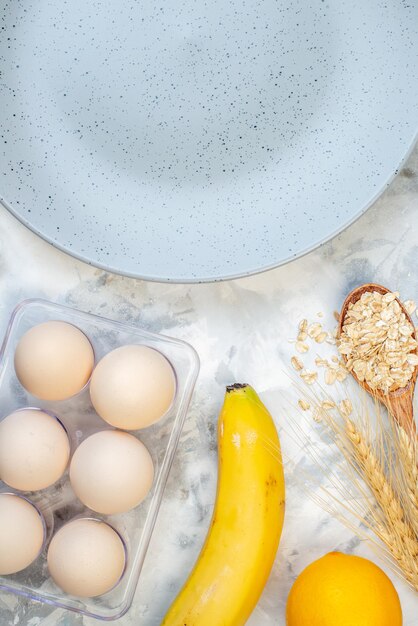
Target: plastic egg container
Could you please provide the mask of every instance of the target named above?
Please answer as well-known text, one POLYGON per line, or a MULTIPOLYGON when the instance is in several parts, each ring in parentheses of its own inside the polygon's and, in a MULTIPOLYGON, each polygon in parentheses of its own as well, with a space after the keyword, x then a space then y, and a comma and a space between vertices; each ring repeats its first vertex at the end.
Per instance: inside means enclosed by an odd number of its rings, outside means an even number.
MULTIPOLYGON (((14 366, 15 349, 20 339, 32 326, 51 320, 67 321, 83 331, 92 344, 96 363, 109 352, 124 345, 139 344, 154 348, 166 357, 173 368, 176 380, 176 393, 170 409, 157 423, 137 431, 129 431, 145 445, 151 454, 155 471, 153 485, 147 497, 136 507, 128 512, 115 515, 101 515, 88 509, 75 496, 69 482, 68 471, 52 486, 33 492, 14 492, 29 499, 40 512, 44 526, 44 542, 39 556, 26 568, 14 574, 0 577, 0 588, 7 591, 103 620, 116 619, 125 613, 131 605, 160 506, 165 486, 181 432, 199 368, 198 357, 193 348, 185 342, 149 332, 138 328, 42 300, 27 300, 17 306, 11 317, 0 353, 0 421, 15 410, 26 407, 41 408, 57 417, 65 428, 69 437, 72 456, 82 441, 94 433, 113 428, 94 411, 90 398, 88 385, 77 395, 63 401, 42 401, 27 392, 17 378, 14 366), (116 530, 123 541, 126 555, 126 568, 119 582, 111 591, 96 597, 84 598, 68 595, 58 588, 49 575, 46 559, 47 550, 52 537, 65 523, 81 517, 103 520, 116 530)), ((0 493, 9 493, 15 491, 0 481, 0 493)))

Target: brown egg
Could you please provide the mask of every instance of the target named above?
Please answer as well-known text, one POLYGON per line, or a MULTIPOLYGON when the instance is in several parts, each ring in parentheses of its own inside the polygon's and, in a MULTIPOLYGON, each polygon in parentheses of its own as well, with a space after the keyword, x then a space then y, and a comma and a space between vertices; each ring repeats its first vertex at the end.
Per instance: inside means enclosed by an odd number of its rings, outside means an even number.
POLYGON ((168 410, 173 402, 176 390, 176 381, 173 369, 169 362, 160 352, 147 346, 141 345, 127 345, 114 350, 101 359, 94 370, 90 385, 90 394, 93 405, 99 415, 112 426, 127 430, 133 430, 146 427, 158 421, 168 410))
POLYGON ((82 442, 74 454, 70 466, 70 476, 71 484, 76 495, 86 506, 95 511, 104 514, 113 514, 125 512, 135 507, 146 497, 153 483, 154 471, 153 461, 146 447, 134 436, 126 432, 109 430, 95 433, 82 442))
POLYGON ((62 321, 47 321, 31 328, 21 338, 16 349, 14 363, 17 377, 25 389, 38 398, 51 401, 63 400, 76 394, 85 386, 89 379, 94 365, 94 353, 91 343, 83 332, 73 325, 62 321))
POLYGON ((34 505, 24 498, 14 494, 2 493, 0 497, 0 575, 7 575, 20 571, 28 566, 39 556, 44 540, 44 525, 42 517, 34 505))
POLYGON ((45 412, 37 409, 22 409, 10 414, 0 422, 0 479, 13 488, 25 491, 32 491, 46 488, 56 482, 63 474, 67 466, 70 454, 70 446, 66 431, 58 420, 45 412))
POLYGON ((85 597, 93 597, 104 594, 110 590, 118 583, 125 569, 126 558, 124 545, 119 535, 113 528, 103 521, 90 518, 78 518, 64 525, 53 537, 48 550, 47 559, 49 571, 54 581, 62 590, 71 595, 85 597))

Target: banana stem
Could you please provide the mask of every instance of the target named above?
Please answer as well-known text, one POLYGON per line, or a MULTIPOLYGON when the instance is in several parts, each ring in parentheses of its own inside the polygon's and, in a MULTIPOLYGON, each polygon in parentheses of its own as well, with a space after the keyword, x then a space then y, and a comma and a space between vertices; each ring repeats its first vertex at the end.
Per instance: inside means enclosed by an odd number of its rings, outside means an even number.
POLYGON ((242 383, 244 384, 238 383, 233 383, 235 384, 228 385, 226 388, 226 392, 229 393, 241 389, 243 389, 249 386, 247 383, 242 383))

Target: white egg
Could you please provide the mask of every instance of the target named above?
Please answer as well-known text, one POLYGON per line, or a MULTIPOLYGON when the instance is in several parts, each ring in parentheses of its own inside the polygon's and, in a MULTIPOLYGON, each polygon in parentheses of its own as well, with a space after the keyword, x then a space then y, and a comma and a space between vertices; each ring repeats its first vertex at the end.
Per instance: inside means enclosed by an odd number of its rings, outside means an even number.
POLYGON ((118 429, 133 430, 146 427, 158 421, 168 410, 173 402, 176 390, 176 381, 174 372, 170 363, 160 352, 147 346, 141 345, 127 345, 114 350, 102 358, 94 370, 90 385, 90 394, 93 405, 98 414, 107 422, 118 429))
POLYGON ((55 418, 41 410, 35 409, 23 409, 11 413, 0 422, 0 479, 13 488, 25 491, 32 491, 46 488, 56 482, 63 474, 68 464, 70 453, 70 446, 67 434, 60 422, 55 418))
POLYGON ((79 518, 66 524, 54 535, 49 546, 47 557, 49 571, 56 584, 67 593, 75 596, 88 597, 93 597, 104 594, 111 590, 121 578, 125 569, 126 557, 124 545, 119 535, 113 528, 103 521, 90 518, 79 518))
POLYGON ((33 327, 24 334, 17 345, 14 362, 16 374, 22 386, 35 396, 41 399, 51 401, 63 400, 76 394, 85 386, 89 379, 94 365, 94 353, 90 342, 84 333, 74 325, 61 321, 48 321, 33 327))
POLYGON ((1 493, 0 498, 0 575, 5 575, 15 573, 29 566, 38 556, 44 543, 45 529, 42 517, 34 505, 24 498, 15 494, 1 493))
POLYGON ((95 511, 104 514, 114 514, 127 511, 135 507, 146 497, 153 483, 154 469, 152 458, 145 445, 132 435, 125 432, 108 430, 95 433, 82 442, 74 454, 70 466, 70 476, 71 484, 76 495, 86 506, 95 511))

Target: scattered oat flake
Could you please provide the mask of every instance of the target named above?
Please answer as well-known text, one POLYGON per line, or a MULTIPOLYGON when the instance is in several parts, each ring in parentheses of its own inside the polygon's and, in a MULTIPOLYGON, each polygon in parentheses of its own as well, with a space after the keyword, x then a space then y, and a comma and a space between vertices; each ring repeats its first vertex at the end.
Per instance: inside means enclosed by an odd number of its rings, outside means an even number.
POLYGON ((326 384, 330 385, 334 384, 336 380, 337 370, 333 368, 328 368, 325 373, 324 379, 326 384))
POLYGON ((310 409, 310 405, 307 401, 303 399, 299 399, 298 402, 299 407, 304 411, 306 411, 310 409))
POLYGON ((316 357, 315 359, 315 363, 317 366, 318 367, 324 367, 328 366, 328 362, 327 360, 320 357, 316 357))
POLYGON ((336 321, 339 322, 340 320, 340 313, 338 311, 334 310, 333 315, 336 321))
POLYGON ((299 331, 302 332, 306 332, 308 326, 308 322, 307 319, 302 319, 300 323, 299 324, 299 331))
POLYGON ((331 400, 324 400, 326 401, 322 401, 321 406, 323 409, 328 410, 335 408, 336 406, 335 402, 331 400))
POLYGON ((317 311, 317 317, 322 318, 324 316, 323 312, 319 311, 318 313, 317 311))
POLYGON ((352 404, 350 400, 348 399, 344 399, 339 403, 338 407, 340 411, 340 412, 344 417, 348 417, 352 412, 352 404))
POLYGON ((337 369, 336 374, 336 380, 340 382, 343 382, 347 377, 348 373, 346 369, 341 367, 337 369))
POLYGON ((293 367, 296 371, 301 371, 303 368, 303 363, 295 356, 294 355, 291 359, 291 363, 293 367))
POLYGON ((337 356, 333 355, 331 358, 332 362, 335 363, 339 363, 339 360, 337 356))
POLYGON ((338 330, 336 327, 336 329, 332 331, 327 333, 326 341, 328 344, 335 345, 338 330))
POLYGON ((412 300, 406 300, 403 304, 403 305, 408 313, 410 315, 411 315, 417 310, 417 306, 415 302, 412 300))
POLYGON ((315 341, 318 343, 322 343, 326 340, 327 336, 327 332, 321 332, 315 337, 315 341))
POLYGON ((312 417, 315 422, 321 422, 323 417, 323 410, 318 405, 313 412, 312 417))
POLYGON ((314 371, 304 370, 300 375, 303 380, 309 385, 313 384, 317 379, 318 375, 318 373, 314 371))
POLYGON ((297 341, 302 341, 302 342, 306 340, 308 336, 306 332, 304 331, 300 331, 297 336, 297 341))
POLYGON ((301 341, 297 341, 295 345, 295 349, 300 353, 306 353, 309 349, 308 345, 301 341))
POLYGON ((310 324, 307 330, 309 337, 313 338, 314 340, 322 331, 322 326, 319 322, 315 322, 311 324, 310 324))

